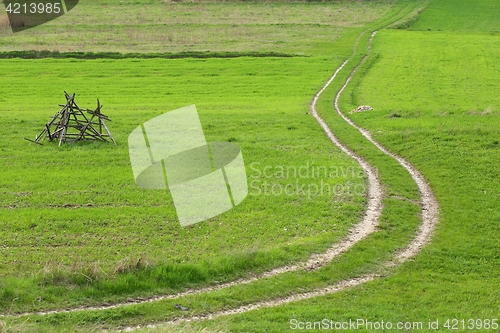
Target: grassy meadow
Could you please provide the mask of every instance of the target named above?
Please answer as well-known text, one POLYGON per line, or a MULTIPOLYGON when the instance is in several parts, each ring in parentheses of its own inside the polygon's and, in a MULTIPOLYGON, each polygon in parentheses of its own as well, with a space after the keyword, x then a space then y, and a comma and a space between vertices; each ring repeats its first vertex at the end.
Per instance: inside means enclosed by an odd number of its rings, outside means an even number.
MULTIPOLYGON (((358 166, 330 144, 308 111, 310 99, 350 50, 342 45, 351 45, 364 23, 392 10, 393 2, 377 2, 373 4, 351 3, 330 5, 298 3, 288 7, 284 4, 196 3, 174 4, 192 25, 202 23, 194 13, 202 7, 217 17, 227 17, 229 9, 239 8, 231 17, 252 24, 252 13, 262 20, 255 25, 274 26, 278 21, 296 27, 310 24, 310 17, 335 13, 350 17, 330 23, 343 34, 329 41, 343 51, 324 57, 312 44, 300 48, 315 57, 207 59, 100 59, 88 60, 66 59, 1 59, 0 76, 7 85, 0 95, 3 140, 0 144, 2 175, 0 205, 2 250, 0 306, 9 313, 120 301, 130 297, 169 293, 188 287, 225 281, 309 258, 310 253, 321 252, 344 235, 363 214, 365 179, 358 166), (249 197, 238 208, 204 223, 187 228, 180 228, 169 192, 143 190, 134 185, 126 143, 128 134, 138 125, 160 114, 190 104, 197 104, 207 141, 231 141, 240 144, 246 162, 250 188, 249 197), (97 96, 104 105, 103 112, 113 120, 109 126, 119 146, 96 143, 85 143, 59 147, 55 144, 31 145, 23 139, 37 135, 63 100, 63 90, 77 93, 77 103, 82 107, 94 107, 97 96), (263 5, 291 12, 290 16, 274 15, 266 22, 263 5), (278 190, 289 184, 297 184, 297 192, 289 196, 278 190), (311 176, 317 168, 327 169, 329 175, 311 176), (327 190, 317 194, 314 187, 324 183, 327 190), (307 177, 296 175, 298 170, 307 170, 307 177), (313 186, 313 192, 303 193, 303 187, 313 186), (262 174, 266 166, 272 173, 262 174), (283 175, 280 168, 291 171, 283 175)), ((113 48, 114 43, 124 45, 122 40, 104 39, 100 48, 81 48, 74 40, 62 38, 74 47, 65 49, 50 40, 47 31, 57 34, 58 29, 86 29, 85 37, 98 40, 102 25, 87 18, 116 12, 110 2, 82 3, 68 14, 70 23, 57 21, 14 35, 4 29, 1 43, 10 47, 3 50, 40 50, 27 40, 33 35, 43 48, 52 51, 126 51, 113 48), (80 7, 89 17, 78 22, 80 7), (13 39, 24 46, 16 46, 13 39)), ((154 29, 154 24, 146 24, 139 18, 123 20, 132 10, 174 8, 162 2, 124 4, 116 20, 134 25, 131 30, 154 29)), ((255 47, 244 44, 240 49, 223 46, 220 50, 255 52, 255 47)), ((148 40, 118 34, 118 38, 151 44, 148 40)), ((154 51, 177 51, 174 42, 154 51)), ((195 26, 206 40, 209 31, 202 26, 195 26)), ((150 10, 151 20, 160 20, 157 11, 150 10)), ((285 52, 295 52, 292 42, 287 42, 285 52)), ((133 46, 134 53, 148 50, 133 46)), ((276 51, 268 45, 262 51, 276 51)), ((296 42, 305 40, 304 34, 296 42)))
MULTIPOLYGON (((375 271, 385 277, 335 294, 196 323, 162 326, 141 331, 190 332, 291 332, 290 319, 306 322, 366 319, 373 322, 424 322, 422 332, 429 332, 427 321, 439 319, 442 332, 447 319, 495 320, 500 310, 499 277, 499 132, 500 118, 498 30, 500 4, 493 0, 380 1, 293 2, 138 2, 83 1, 60 20, 15 35, 0 30, 0 52, 36 50, 98 52, 280 52, 297 55, 291 58, 265 57, 158 59, 0 59, 0 79, 7 83, 0 94, 0 165, 2 172, 0 187, 0 313, 5 314, 88 305, 110 304, 131 298, 170 293, 231 280, 309 258, 310 254, 324 251, 364 215, 366 180, 357 165, 332 145, 309 112, 310 99, 350 54, 354 56, 319 101, 317 110, 340 139, 376 167, 385 191, 383 212, 378 230, 328 265, 314 271, 296 271, 203 294, 103 310, 0 318, 0 330, 18 332, 94 331, 163 322, 182 317, 211 313, 314 290, 375 271), (134 184, 126 144, 128 134, 138 125, 162 113, 192 104, 197 106, 207 141, 235 141, 243 152, 250 186, 248 198, 233 210, 192 227, 180 228, 169 192, 140 189, 134 184), (342 96, 340 107, 345 113, 364 103, 375 107, 375 111, 348 115, 359 125, 370 130, 375 139, 416 166, 428 180, 440 204, 440 222, 430 244, 416 257, 399 267, 378 269, 413 238, 421 221, 418 189, 406 171, 394 160, 378 151, 334 112, 331 100, 366 52, 368 36, 377 29, 370 54, 342 96), (98 96, 112 121, 108 125, 119 145, 87 143, 59 147, 55 144, 31 145, 22 138, 36 136, 64 98, 62 91, 76 92, 79 106, 92 108, 98 96), (322 181, 343 191, 332 193, 263 194, 265 180, 278 188, 291 184, 317 185, 322 181), (280 175, 280 166, 311 171, 317 166, 342 173, 329 177, 280 175), (190 308, 185 314, 174 308, 177 302, 190 308), (262 174, 267 165, 274 171, 269 178, 262 174), (383 29, 398 21, 397 29, 383 29)), ((462 331, 481 331, 476 325, 462 331)))
POLYGON ((386 14, 394 5, 394 0, 383 0, 371 2, 358 1, 332 2, 325 3, 258 1, 247 2, 233 1, 194 1, 176 2, 156 0, 126 1, 92 0, 82 0, 68 14, 47 24, 26 31, 21 34, 13 34, 9 30, 1 28, 2 16, 0 11, 0 51, 45 50, 64 52, 119 52, 124 53, 143 52, 147 53, 168 52, 218 52, 222 51, 243 52, 276 52, 307 55, 316 55, 332 56, 344 51, 349 51, 349 47, 343 49, 335 48, 335 42, 354 28, 360 28, 386 14))
MULTIPOLYGON (((355 164, 330 145, 308 113, 307 99, 319 86, 318 71, 328 75, 326 62, 309 63, 300 58, 269 60, 239 58, 228 60, 126 60, 120 61, 86 60, 5 60, 1 75, 9 81, 14 89, 3 93, 5 111, 1 115, 5 140, 1 146, 3 175, 1 205, 3 247, 1 272, 3 277, 42 275, 44 279, 60 286, 98 284, 102 280, 112 280, 124 260, 145 269, 151 281, 139 280, 130 284, 128 276, 122 277, 122 291, 114 284, 109 292, 121 294, 153 288, 170 288, 177 284, 226 280, 249 270, 257 271, 307 258, 311 252, 321 252, 332 242, 345 235, 347 228, 360 217, 364 201, 364 175, 355 164), (197 105, 208 141, 232 141, 240 145, 246 162, 249 179, 249 198, 237 208, 207 222, 184 228, 179 223, 168 191, 144 190, 136 186, 131 173, 127 143, 128 134, 137 126, 159 114, 193 103, 197 105), (119 145, 86 143, 57 147, 57 143, 40 146, 30 145, 23 137, 34 137, 64 97, 61 89, 68 89, 88 98, 76 99, 80 106, 96 104, 89 96, 98 96, 104 105, 103 112, 113 120, 108 124, 119 145), (334 203, 329 193, 283 193, 282 187, 298 182, 301 187, 324 182, 333 190, 339 184, 334 203), (317 167, 339 170, 338 174, 311 175, 317 167), (24 95, 51 96, 38 100, 36 105, 24 95), (67 72, 84 72, 85 76, 67 77, 67 72), (81 80, 93 83, 79 90, 81 80), (310 89, 304 89, 304 82, 310 82, 310 89), (75 276, 65 278, 64 270, 75 276), (280 167, 288 171, 280 175, 280 167)), ((33 297, 33 293, 20 286, 12 295, 33 297)), ((11 306, 8 292, 3 298, 5 307, 11 306)))
MULTIPOLYGON (((313 322, 325 318, 337 321, 364 319, 373 322, 423 323, 423 329, 403 329, 391 331, 443 332, 453 330, 444 326, 447 320, 464 320, 466 326, 457 325, 455 330, 471 332, 496 331, 480 325, 498 318, 500 307, 498 286, 500 282, 499 267, 500 186, 498 165, 500 156, 498 147, 500 118, 500 110, 498 58, 499 37, 494 31, 499 25, 498 13, 500 6, 498 2, 485 0, 477 2, 434 0, 408 30, 383 30, 376 35, 370 57, 357 74, 341 100, 341 108, 346 113, 360 104, 370 104, 376 111, 348 115, 359 125, 370 130, 374 137, 390 150, 399 154, 415 165, 425 176, 430 183, 440 204, 440 221, 432 240, 415 259, 404 264, 395 274, 351 290, 275 308, 261 310, 219 319, 211 324, 215 331, 221 324, 232 332, 274 332, 291 331, 290 319, 313 322), (439 330, 428 328, 428 321, 439 321, 439 330)), ((357 150, 369 156, 369 148, 358 143, 354 131, 344 127, 326 105, 322 113, 339 136, 357 150)), ((369 332, 373 330, 362 328, 354 331, 369 332)), ((369 158, 372 162, 377 163, 377 158, 369 158)))

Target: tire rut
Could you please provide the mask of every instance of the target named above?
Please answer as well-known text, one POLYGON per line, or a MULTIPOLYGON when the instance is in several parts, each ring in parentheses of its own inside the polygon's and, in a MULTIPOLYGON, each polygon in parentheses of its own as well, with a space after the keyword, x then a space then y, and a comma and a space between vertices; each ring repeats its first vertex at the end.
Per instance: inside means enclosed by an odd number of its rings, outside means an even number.
MULTIPOLYGON (((333 105, 336 112, 350 125, 355 128, 370 142, 385 154, 393 158, 408 171, 419 189, 422 222, 413 240, 405 247, 396 253, 393 259, 382 263, 377 272, 338 282, 325 288, 303 293, 297 293, 287 297, 242 306, 234 309, 224 310, 208 314, 180 318, 162 323, 133 327, 129 327, 122 329, 127 332, 142 328, 155 328, 165 324, 176 324, 194 321, 209 320, 224 316, 239 314, 263 308, 276 307, 294 302, 336 293, 384 277, 384 268, 397 266, 418 254, 424 245, 429 242, 438 220, 439 214, 439 204, 435 198, 430 186, 426 181, 424 176, 410 163, 398 155, 390 151, 374 139, 369 131, 360 127, 342 113, 339 107, 339 98, 359 68, 367 59, 368 53, 352 71, 343 85, 336 94, 333 105)), ((338 140, 326 123, 317 113, 316 104, 319 98, 352 57, 351 55, 335 72, 332 76, 314 97, 310 106, 310 111, 333 143, 345 153, 357 161, 365 171, 368 178, 368 201, 367 210, 363 222, 357 225, 354 232, 341 243, 350 244, 348 238, 352 242, 359 241, 375 230, 382 208, 383 191, 374 168, 367 162, 338 140)), ((332 255, 341 253, 341 247, 333 247, 320 257, 319 261, 321 263, 332 255)), ((369 38, 368 51, 370 51, 372 42, 377 31, 374 31, 369 38)))
MULTIPOLYGON (((129 302, 103 306, 87 307, 48 311, 32 312, 13 315, 0 315, 0 317, 18 317, 30 315, 45 315, 67 313, 81 311, 104 310, 171 299, 175 299, 191 295, 206 293, 271 277, 284 273, 302 270, 315 270, 328 264, 335 258, 348 250, 359 241, 365 238, 376 229, 383 207, 382 203, 384 192, 375 168, 340 141, 317 112, 316 105, 321 95, 329 86, 348 62, 352 59, 354 54, 342 64, 314 97, 310 106, 310 111, 333 143, 346 154, 355 160, 363 169, 367 177, 368 183, 367 202, 366 211, 362 221, 353 227, 345 238, 322 254, 313 255, 307 262, 278 268, 249 278, 239 279, 230 282, 198 289, 190 289, 180 293, 169 295, 156 296, 144 299, 138 298, 129 302)), ((367 54, 352 72, 337 93, 334 102, 334 109, 347 123, 355 128, 369 141, 385 154, 393 158, 408 171, 418 187, 421 199, 421 209, 422 223, 415 238, 404 248, 397 253, 393 259, 381 264, 380 268, 393 267, 400 264, 416 255, 429 240, 438 221, 438 214, 439 206, 429 185, 422 174, 410 163, 398 155, 391 152, 373 138, 369 131, 358 126, 341 112, 338 104, 339 98, 359 68, 366 61, 367 54)), ((298 301, 335 293, 371 281, 384 277, 383 273, 379 272, 341 281, 324 288, 308 292, 294 294, 288 297, 255 303, 237 308, 216 312, 202 316, 183 317, 172 321, 151 325, 124 328, 125 332, 145 327, 158 327, 164 324, 173 324, 183 322, 214 319, 223 316, 242 313, 262 308, 274 307, 298 301)), ((377 31, 370 36, 368 50, 377 31)))
POLYGON ((81 307, 61 310, 56 310, 33 312, 28 312, 15 315, 17 317, 31 315, 48 315, 84 311, 101 310, 105 310, 134 305, 154 302, 164 300, 181 298, 187 296, 210 292, 238 285, 248 284, 261 279, 270 278, 284 273, 305 270, 309 271, 318 269, 328 264, 336 257, 347 251, 359 241, 365 238, 376 229, 383 208, 382 203, 384 192, 377 174, 377 170, 339 141, 328 127, 322 118, 317 113, 315 106, 321 94, 336 77, 350 59, 349 57, 337 70, 320 91, 315 95, 311 103, 310 108, 311 113, 320 124, 325 131, 330 140, 344 152, 360 164, 368 178, 367 204, 365 214, 361 222, 350 229, 346 237, 330 247, 324 253, 312 255, 308 261, 292 265, 287 265, 247 278, 243 278, 213 286, 196 289, 191 289, 175 294, 133 299, 127 302, 109 305, 81 307))

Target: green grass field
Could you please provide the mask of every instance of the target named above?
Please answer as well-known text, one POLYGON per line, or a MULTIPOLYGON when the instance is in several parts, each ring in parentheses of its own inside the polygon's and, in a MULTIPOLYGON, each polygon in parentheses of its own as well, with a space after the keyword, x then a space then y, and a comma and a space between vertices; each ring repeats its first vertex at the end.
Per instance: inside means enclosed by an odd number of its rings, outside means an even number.
MULTIPOLYGON (((342 59, 339 54, 333 62, 330 57, 276 59, 268 58, 149 60, 54 60, 2 60, 2 79, 9 83, 10 89, 2 93, 2 120, 5 140, 2 146, 2 263, 2 307, 8 312, 44 309, 119 301, 131 296, 144 296, 170 292, 190 286, 225 281, 307 258, 312 252, 322 252, 333 242, 345 235, 348 227, 362 216, 365 186, 360 168, 331 145, 308 113, 308 101, 342 59), (135 185, 131 173, 126 142, 128 134, 139 124, 161 113, 193 103, 197 105, 208 141, 236 141, 243 150, 251 186, 249 198, 239 208, 206 223, 187 228, 180 228, 168 191, 144 191, 135 185), (84 144, 59 148, 55 145, 33 146, 22 138, 37 135, 48 118, 58 110, 64 90, 77 91, 80 106, 93 106, 98 96, 105 105, 104 112, 114 120, 109 126, 120 145, 84 144), (298 182, 301 186, 318 185, 324 181, 334 193, 297 193, 291 196, 264 189, 264 182, 281 187, 298 182), (279 168, 306 169, 308 173, 317 168, 327 168, 339 175, 302 177, 294 174, 278 175, 279 168), (270 176, 260 175, 267 166, 274 170, 270 176), (35 103, 25 96, 38 96, 35 103), (65 292, 69 287, 74 291, 68 296, 65 292)), ((312 15, 321 7, 298 3, 295 7, 312 15)), ((351 22, 352 27, 341 42, 356 36, 357 25, 351 22)), ((221 4, 212 4, 215 15, 221 15, 221 4)), ((261 3, 237 8, 259 10, 261 3)), ((34 29, 26 33, 44 33, 34 29)), ((192 10, 188 3, 184 10, 192 10)))
POLYGON ((353 1, 326 3, 256 1, 250 2, 231 1, 227 2, 192 2, 176 3, 158 0, 148 1, 134 1, 82 0, 69 14, 49 23, 16 35, 0 27, 0 51, 39 50, 93 52, 175 52, 200 51, 267 52, 271 51, 296 54, 332 56, 337 53, 334 42, 354 28, 360 28, 383 15, 393 7, 394 0, 382 0, 373 2, 353 1))
MULTIPOLYGON (((358 113, 350 116, 356 123, 372 132, 375 138, 391 150, 411 161, 427 178, 434 190, 440 205, 440 222, 432 241, 414 261, 404 264, 397 274, 346 292, 280 307, 217 320, 213 327, 229 327, 230 331, 246 332, 279 331, 290 330, 290 318, 312 322, 326 318, 338 321, 365 319, 372 322, 423 322, 423 329, 402 329, 396 331, 443 332, 452 330, 453 318, 457 319, 456 329, 469 332, 495 331, 491 325, 487 328, 478 326, 498 317, 500 308, 498 288, 499 282, 499 218, 498 117, 500 102, 498 91, 498 36, 491 32, 499 26, 498 11, 500 7, 496 1, 444 1, 434 0, 411 28, 412 32, 388 30, 382 31, 375 37, 371 56, 343 96, 341 106, 346 112, 361 104, 371 104, 376 110, 372 112, 358 113), (429 329, 428 320, 440 322, 439 330, 429 329), (448 319, 450 327, 444 327, 448 319), (466 321, 463 329, 461 320, 466 321)), ((343 130, 334 115, 329 115, 330 124, 340 134, 343 130)), ((347 136, 341 137, 355 146, 356 140, 347 136)))
MULTIPOLYGON (((416 1, 304 3, 212 3, 192 2, 171 4, 158 1, 117 4, 83 1, 74 11, 76 25, 69 26, 70 16, 21 34, 0 33, 0 51, 20 50, 150 52, 204 51, 223 52, 282 52, 307 56, 290 58, 242 57, 230 59, 0 59, 0 76, 7 84, 0 94, 0 165, 3 171, 0 186, 0 306, 7 317, 0 318, 0 330, 17 332, 90 331, 165 322, 187 315, 196 316, 282 298, 317 289, 376 271, 384 277, 334 294, 195 323, 160 326, 140 331, 191 332, 295 332, 290 321, 315 322, 322 320, 423 323, 422 329, 404 328, 393 331, 444 332, 447 319, 465 320, 462 331, 494 331, 490 322, 499 317, 499 178, 498 160, 500 100, 498 93, 498 33, 500 4, 492 0, 469 1, 431 0, 425 10, 416 1), (256 187, 242 204, 222 215, 185 229, 179 226, 169 192, 144 190, 135 186, 128 158, 127 136, 136 126, 160 114, 190 104, 197 104, 207 141, 232 141, 241 146, 249 178, 262 192, 264 180, 281 187, 297 181, 306 186, 322 181, 345 190, 339 193, 283 195, 256 195, 256 187), (339 139, 376 167, 385 190, 384 207, 377 231, 319 270, 291 272, 206 293, 111 309, 16 317, 14 313, 118 302, 137 297, 171 293, 227 281, 307 259, 311 253, 320 253, 347 233, 347 229, 363 217, 366 183, 359 166, 331 143, 309 112, 309 102, 333 72, 354 50, 354 56, 317 103, 319 112, 339 139), (431 241, 418 256, 399 267, 378 268, 413 238, 421 221, 418 189, 406 171, 392 159, 380 152, 334 112, 331 101, 351 71, 365 54, 369 30, 381 29, 374 38, 371 53, 341 97, 340 106, 344 114, 361 104, 371 104, 376 110, 348 116, 385 146, 411 162, 428 180, 440 205, 440 221, 431 241), (87 143, 58 148, 55 144, 32 146, 22 138, 35 136, 61 101, 63 90, 76 91, 79 106, 93 107, 98 96, 104 105, 103 112, 113 119, 109 126, 119 145, 87 143), (332 177, 257 176, 267 166, 313 169, 315 165, 349 173, 332 177), (168 19, 166 29, 193 28, 190 43, 160 42, 169 32, 157 29, 166 14, 168 19), (119 11, 108 26, 117 34, 100 45, 100 14, 119 11), (56 42, 62 29, 72 35, 83 35, 84 47, 68 37, 56 42), (402 20, 409 29, 383 29, 402 20), (184 314, 173 307, 176 302, 191 308, 184 314), (439 319, 438 331, 427 326, 439 319), (272 46, 269 39, 283 40, 272 46), (241 38, 243 31, 254 38, 241 38), (210 39, 215 30, 221 37, 210 39)), ((365 328, 346 331, 371 332, 365 328)))
MULTIPOLYGON (((168 289, 177 278, 174 274, 186 274, 186 281, 177 283, 220 281, 250 269, 257 271, 305 258, 313 251, 321 252, 333 241, 341 237, 363 212, 364 177, 358 166, 331 147, 308 113, 307 99, 321 83, 317 73, 329 74, 327 61, 310 63, 300 59, 263 59, 240 58, 231 60, 202 60, 92 61, 92 71, 74 78, 65 76, 67 72, 80 72, 89 67, 89 61, 31 60, 4 61, 2 77, 7 78, 15 88, 3 95, 6 112, 1 115, 7 140, 1 147, 4 180, 2 184, 2 236, 5 240, 1 270, 4 277, 43 273, 50 281, 54 272, 62 287, 74 284, 57 276, 59 270, 75 270, 77 285, 89 283, 80 273, 97 269, 95 280, 110 280, 119 263, 128 258, 134 264, 140 259, 153 268, 152 284, 168 289), (196 102, 208 141, 233 141, 239 144, 244 153, 250 184, 250 196, 239 208, 205 223, 183 228, 179 225, 170 195, 164 191, 144 190, 136 186, 131 172, 127 144, 128 134, 138 125, 159 114, 196 102), (35 136, 61 100, 62 89, 77 90, 82 79, 93 83, 77 92, 83 96, 98 96, 113 121, 109 125, 119 145, 93 144, 76 145, 59 148, 55 145, 31 146, 22 138, 35 136), (280 188, 298 182, 301 186, 323 182, 333 189, 336 184, 343 186, 335 203, 329 194, 302 193, 284 194, 280 188), (316 167, 339 169, 339 174, 311 176, 316 167), (36 103, 23 97, 31 94, 54 97, 36 103), (171 276, 154 281, 165 269, 172 269, 171 276), (283 175, 278 174, 281 167, 291 169, 283 175), (294 171, 305 168, 304 178, 294 171), (304 89, 304 82, 310 82, 311 89, 304 89), (265 183, 275 186, 275 190, 265 188, 265 183), (286 90, 281 84, 287 80, 286 90)), ((122 294, 151 288, 146 281, 139 281, 137 286, 129 286, 126 280, 124 289, 109 292, 122 294)), ((88 97, 77 100, 80 105, 95 105, 88 97)), ((4 296, 4 306, 11 306, 9 298, 4 296)))

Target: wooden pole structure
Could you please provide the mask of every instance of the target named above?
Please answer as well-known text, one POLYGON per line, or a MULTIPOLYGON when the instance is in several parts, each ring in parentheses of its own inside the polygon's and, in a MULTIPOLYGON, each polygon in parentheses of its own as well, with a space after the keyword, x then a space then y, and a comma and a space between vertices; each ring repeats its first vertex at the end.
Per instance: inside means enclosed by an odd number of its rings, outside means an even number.
POLYGON ((97 98, 97 108, 94 110, 83 110, 75 103, 75 94, 70 95, 65 91, 66 104, 60 105, 61 109, 52 118, 45 126, 45 128, 34 140, 25 139, 36 144, 40 144, 48 136, 49 141, 58 140, 59 146, 67 142, 71 143, 83 140, 97 140, 107 142, 111 142, 106 138, 109 138, 116 146, 116 142, 112 136, 104 120, 110 120, 107 116, 101 113, 102 106, 97 98), (91 114, 91 117, 87 117, 85 113, 91 114), (108 134, 103 134, 103 127, 106 132, 108 134), (98 125, 98 131, 93 125, 98 125))

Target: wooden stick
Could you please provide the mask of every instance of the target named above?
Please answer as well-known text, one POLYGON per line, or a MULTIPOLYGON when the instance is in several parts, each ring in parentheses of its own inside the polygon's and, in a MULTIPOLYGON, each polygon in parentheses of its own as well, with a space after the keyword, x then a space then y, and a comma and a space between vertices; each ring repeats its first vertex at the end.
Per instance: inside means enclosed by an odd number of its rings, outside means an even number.
POLYGON ((26 138, 23 138, 26 140, 36 144, 44 146, 43 145, 43 144, 38 142, 35 140, 30 139, 26 138))
POLYGON ((101 120, 102 124, 104 127, 108 135, 111 139, 115 145, 117 145, 116 142, 112 136, 109 130, 104 121, 105 120, 101 120))

